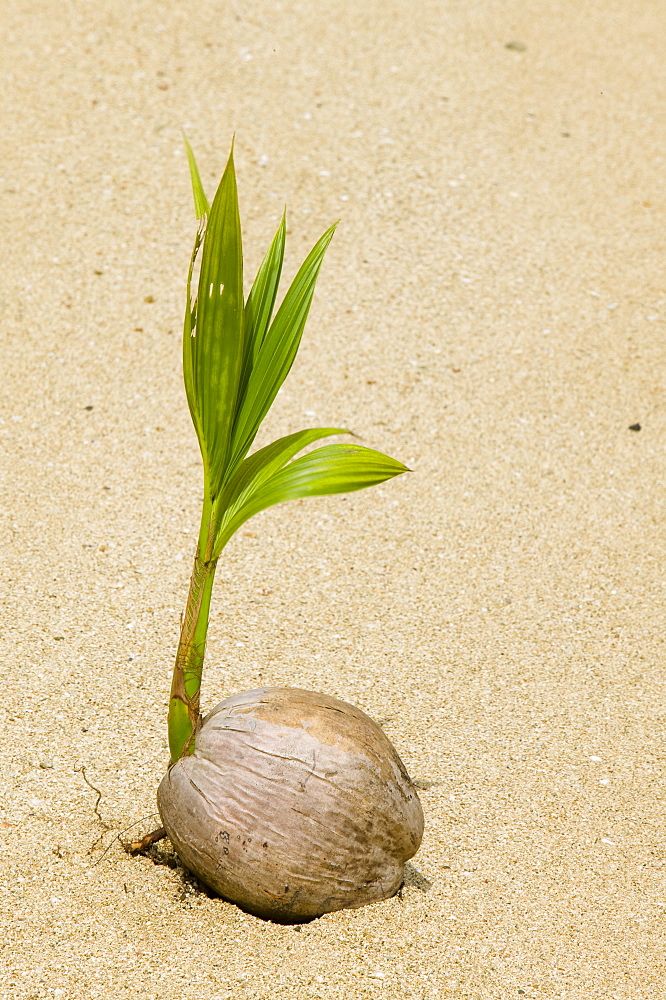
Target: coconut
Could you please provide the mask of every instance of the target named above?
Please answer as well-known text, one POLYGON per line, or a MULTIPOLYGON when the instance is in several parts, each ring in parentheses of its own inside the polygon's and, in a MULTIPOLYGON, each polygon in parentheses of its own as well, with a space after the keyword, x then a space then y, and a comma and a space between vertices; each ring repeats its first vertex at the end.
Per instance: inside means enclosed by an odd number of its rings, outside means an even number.
POLYGON ((260 917, 283 923, 299 923, 345 907, 355 908, 393 896, 402 883, 405 862, 417 852, 423 834, 424 818, 418 795, 396 751, 380 727, 362 711, 336 698, 296 688, 266 688, 237 693, 210 710, 197 734, 194 751, 173 764, 158 787, 158 806, 164 827, 185 867, 221 896, 260 917))

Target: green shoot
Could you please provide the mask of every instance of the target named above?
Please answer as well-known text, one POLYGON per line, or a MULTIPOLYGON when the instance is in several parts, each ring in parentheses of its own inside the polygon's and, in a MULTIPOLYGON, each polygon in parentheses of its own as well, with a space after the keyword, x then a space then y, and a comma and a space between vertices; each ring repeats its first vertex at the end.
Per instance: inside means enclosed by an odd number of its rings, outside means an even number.
POLYGON ((189 267, 183 341, 183 368, 186 393, 203 460, 204 492, 201 526, 173 675, 168 722, 171 762, 192 751, 200 722, 199 700, 212 590, 217 562, 224 546, 245 520, 268 507, 291 499, 353 491, 375 485, 407 471, 403 464, 383 454, 355 444, 328 444, 297 458, 298 453, 319 439, 349 432, 341 428, 317 428, 295 432, 247 456, 258 431, 292 365, 298 349, 325 252, 336 229, 332 225, 313 247, 273 316, 285 249, 286 221, 283 217, 247 298, 244 302, 241 227, 232 150, 212 205, 206 199, 193 152, 186 140, 196 215, 200 222, 189 267), (197 294, 192 296, 193 272, 199 253, 201 257, 197 294))

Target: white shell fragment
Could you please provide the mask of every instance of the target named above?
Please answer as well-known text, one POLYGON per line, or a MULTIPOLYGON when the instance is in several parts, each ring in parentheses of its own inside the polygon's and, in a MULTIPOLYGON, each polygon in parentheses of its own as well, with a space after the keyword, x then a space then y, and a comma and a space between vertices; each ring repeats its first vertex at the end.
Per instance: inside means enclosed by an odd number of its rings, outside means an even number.
POLYGON ((158 790, 158 807, 167 832, 184 865, 222 897, 259 916, 283 923, 298 923, 344 907, 357 907, 391 897, 402 884, 404 863, 416 853, 422 839, 424 820, 419 797, 395 749, 379 726, 360 710, 331 696, 293 688, 266 688, 236 694, 216 706, 203 721, 194 753, 179 760, 165 775, 158 790))

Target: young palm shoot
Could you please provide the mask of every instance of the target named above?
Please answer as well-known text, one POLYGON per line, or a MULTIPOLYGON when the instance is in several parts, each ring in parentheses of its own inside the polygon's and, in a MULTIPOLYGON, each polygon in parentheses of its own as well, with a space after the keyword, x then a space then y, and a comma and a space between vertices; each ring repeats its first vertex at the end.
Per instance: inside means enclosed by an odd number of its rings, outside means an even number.
POLYGON ((408 470, 400 461, 354 443, 330 443, 296 457, 315 441, 349 432, 333 427, 300 430, 249 454, 254 439, 296 357, 322 261, 336 226, 331 226, 315 244, 274 313, 285 247, 286 224, 284 216, 244 302, 241 228, 232 151, 212 205, 206 198, 192 150, 187 146, 196 214, 200 223, 189 268, 183 342, 183 368, 186 393, 202 456, 204 485, 201 524, 174 670, 168 719, 171 765, 157 792, 162 823, 185 865, 221 895, 257 915, 284 922, 298 922, 346 906, 358 906, 392 895, 401 884, 404 864, 419 848, 424 820, 418 796, 396 752, 380 728, 358 709, 328 696, 297 689, 268 688, 234 695, 201 718, 200 693, 212 590, 218 558, 229 539, 254 513, 291 499, 353 491, 376 485, 408 470), (200 256, 197 293, 192 290, 194 267, 200 256))

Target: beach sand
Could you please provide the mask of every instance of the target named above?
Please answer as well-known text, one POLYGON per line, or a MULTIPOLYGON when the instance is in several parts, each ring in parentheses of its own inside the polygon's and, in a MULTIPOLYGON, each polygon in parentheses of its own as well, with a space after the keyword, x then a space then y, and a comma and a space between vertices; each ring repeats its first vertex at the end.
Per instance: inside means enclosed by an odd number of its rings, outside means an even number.
POLYGON ((532 0, 309 2, 4 0, 2 11, 0 344, 2 734, 0 819, 1 997, 19 1000, 186 1000, 513 998, 648 1000, 666 996, 666 883, 664 765, 664 532, 666 340, 664 336, 664 5, 657 0, 536 3, 532 0), (330 222, 342 220, 324 264, 299 357, 257 443, 310 425, 342 426, 409 465, 414 472, 367 492, 280 506, 258 516, 228 545, 218 571, 202 700, 209 707, 236 691, 268 684, 308 687, 351 701, 382 724, 420 789, 427 827, 401 897, 292 928, 262 922, 205 893, 177 867, 129 857, 119 844, 158 826, 154 794, 167 765, 166 701, 200 513, 201 465, 182 387, 180 344, 185 279, 195 226, 181 129, 190 137, 211 195, 234 137, 248 276, 253 274, 288 204, 287 278, 330 222))

